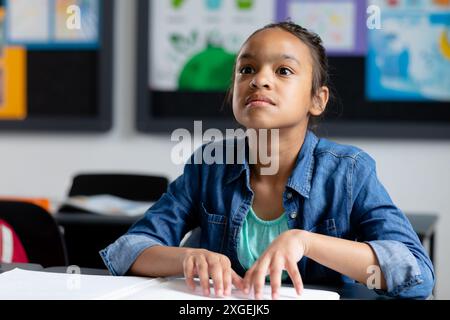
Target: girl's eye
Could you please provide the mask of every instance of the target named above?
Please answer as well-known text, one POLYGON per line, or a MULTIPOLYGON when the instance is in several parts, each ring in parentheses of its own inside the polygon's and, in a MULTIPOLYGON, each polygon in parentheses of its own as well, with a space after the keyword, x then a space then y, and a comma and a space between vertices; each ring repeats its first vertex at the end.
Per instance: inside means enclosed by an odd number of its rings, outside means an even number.
POLYGON ((286 75, 285 76, 293 74, 293 72, 289 69, 285 67, 282 67, 278 69, 278 73, 282 75, 286 75))
POLYGON ((238 71, 242 74, 251 74, 253 72, 253 68, 249 66, 244 66, 246 67, 243 67, 238 71))

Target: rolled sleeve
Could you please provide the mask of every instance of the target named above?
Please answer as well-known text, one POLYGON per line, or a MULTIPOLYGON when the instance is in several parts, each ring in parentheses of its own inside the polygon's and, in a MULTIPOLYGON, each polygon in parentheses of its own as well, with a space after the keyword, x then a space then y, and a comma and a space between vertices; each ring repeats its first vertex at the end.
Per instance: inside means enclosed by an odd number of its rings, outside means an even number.
POLYGON ((147 236, 141 235, 127 234, 122 236, 106 248, 100 251, 100 254, 105 264, 112 275, 119 276, 125 275, 138 256, 146 249, 156 245, 163 245, 158 241, 147 236))
POLYGON ((400 296, 401 293, 423 282, 420 269, 416 259, 407 247, 401 242, 390 240, 375 240, 366 242, 371 246, 377 256, 378 262, 385 278, 387 289, 386 291, 378 290, 379 293, 386 294, 393 296, 400 296))

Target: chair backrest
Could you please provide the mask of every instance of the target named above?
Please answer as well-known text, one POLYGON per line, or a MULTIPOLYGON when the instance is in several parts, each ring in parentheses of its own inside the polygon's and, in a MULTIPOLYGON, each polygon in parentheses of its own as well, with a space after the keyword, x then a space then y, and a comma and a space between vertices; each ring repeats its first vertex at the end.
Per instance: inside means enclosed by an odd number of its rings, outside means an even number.
POLYGON ((66 266, 68 262, 65 243, 64 239, 56 222, 49 212, 41 207, 31 203, 16 201, 6 201, 0 200, 0 218, 8 223, 14 230, 20 239, 27 254, 29 262, 39 264, 44 267, 59 266, 66 266))
POLYGON ((69 192, 69 196, 86 195, 84 196, 103 194, 108 194, 134 201, 157 201, 167 189, 169 180, 165 177, 157 176, 132 174, 88 173, 79 174, 74 177, 71 188, 69 192))
MULTIPOLYGON (((168 178, 157 176, 120 173, 80 173, 73 178, 72 185, 68 195, 69 197, 76 196, 91 196, 103 194, 107 194, 135 201, 152 202, 156 201, 167 191, 168 183, 168 178)), ((92 224, 75 223, 65 224, 65 234, 70 263, 85 267, 98 268, 104 267, 104 264, 98 252, 109 244, 113 242, 127 231, 132 223, 109 223, 108 220, 112 217, 103 217, 103 222, 92 224)), ((73 206, 69 204, 64 204, 57 210, 61 214, 76 214, 83 213, 90 214, 91 212, 73 206)))

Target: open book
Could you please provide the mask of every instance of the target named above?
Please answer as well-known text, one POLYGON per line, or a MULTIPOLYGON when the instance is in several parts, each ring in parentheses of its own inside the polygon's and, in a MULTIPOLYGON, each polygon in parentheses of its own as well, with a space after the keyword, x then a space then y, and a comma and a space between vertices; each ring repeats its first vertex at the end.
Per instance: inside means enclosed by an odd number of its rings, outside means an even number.
MULTIPOLYGON (((212 295, 208 297, 203 296, 198 281, 196 290, 192 292, 186 285, 183 278, 157 278, 98 276, 91 275, 67 274, 23 270, 17 269, 0 274, 0 300, 75 300, 89 300, 93 299, 108 300, 126 299, 139 300, 145 299, 150 300, 194 300, 217 299, 250 299, 238 289, 233 288, 232 295, 225 298, 216 298, 212 295)), ((339 294, 330 291, 305 289, 301 296, 297 296, 294 287, 280 287, 279 300, 297 299, 302 300, 339 300, 339 294)), ((264 290, 264 299, 271 299, 271 288, 267 284, 264 290)), ((215 292, 212 287, 211 293, 215 292)))

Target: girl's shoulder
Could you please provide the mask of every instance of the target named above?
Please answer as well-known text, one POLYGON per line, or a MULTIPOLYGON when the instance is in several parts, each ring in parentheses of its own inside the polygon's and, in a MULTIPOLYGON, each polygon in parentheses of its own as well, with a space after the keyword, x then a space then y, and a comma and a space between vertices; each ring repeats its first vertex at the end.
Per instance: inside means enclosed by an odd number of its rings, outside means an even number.
POLYGON ((325 138, 319 138, 316 147, 314 151, 314 156, 317 158, 325 157, 329 157, 333 158, 337 160, 354 162, 355 164, 359 164, 366 167, 375 167, 375 160, 366 152, 360 148, 352 145, 342 144, 335 142, 325 138))

